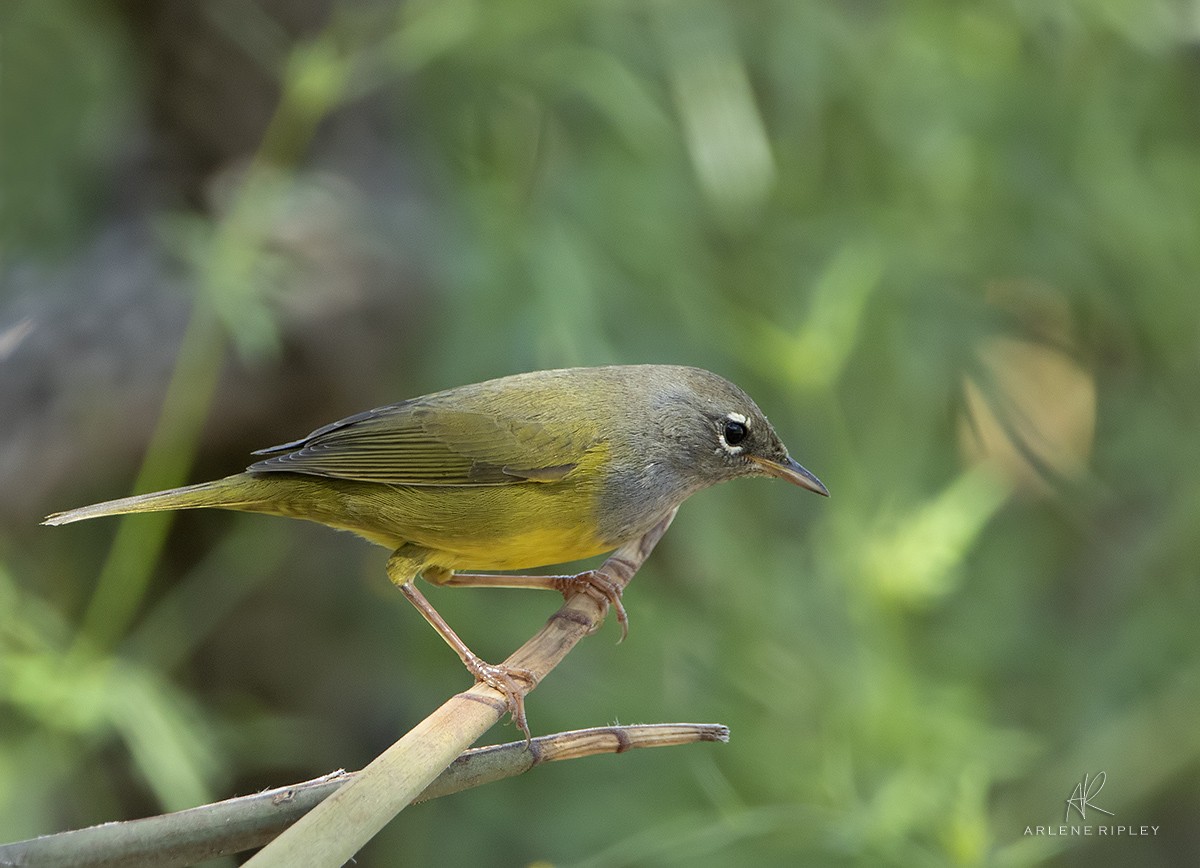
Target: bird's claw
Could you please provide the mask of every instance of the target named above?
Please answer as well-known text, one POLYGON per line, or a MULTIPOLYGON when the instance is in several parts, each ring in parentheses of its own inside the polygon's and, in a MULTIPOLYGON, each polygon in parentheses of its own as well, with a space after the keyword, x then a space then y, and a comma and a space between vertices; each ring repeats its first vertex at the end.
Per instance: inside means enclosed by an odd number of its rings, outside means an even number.
POLYGON ((524 696, 537 685, 538 679, 534 672, 525 668, 490 664, 477 657, 466 661, 467 670, 475 677, 477 682, 486 684, 503 695, 514 725, 524 734, 527 745, 531 739, 524 708, 524 696), (526 686, 518 686, 518 680, 526 682, 526 686))
POLYGON ((588 594, 602 604, 607 604, 615 613, 621 629, 621 635, 617 643, 623 642, 628 635, 628 616, 622 601, 622 587, 602 569, 593 569, 567 578, 562 589, 565 597, 576 591, 588 594))

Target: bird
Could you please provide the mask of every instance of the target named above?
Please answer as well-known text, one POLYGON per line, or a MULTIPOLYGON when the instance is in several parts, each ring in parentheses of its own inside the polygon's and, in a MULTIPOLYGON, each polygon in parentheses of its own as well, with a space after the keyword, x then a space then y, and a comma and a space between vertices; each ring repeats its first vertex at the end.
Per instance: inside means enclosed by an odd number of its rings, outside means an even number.
POLYGON ((351 532, 390 550, 386 574, 459 657, 474 678, 500 691, 516 726, 529 738, 523 698, 534 683, 530 671, 485 663, 456 634, 414 584, 419 577, 437 585, 550 588, 568 595, 582 590, 612 605, 625 635, 629 623, 616 586, 598 569, 572 576, 498 575, 492 571, 525 570, 589 558, 640 538, 695 493, 717 483, 748 476, 775 477, 828 497, 828 491, 818 478, 794 460, 757 404, 739 387, 709 370, 679 365, 638 364, 531 371, 454 388, 371 409, 318 428, 305 437, 252 453, 262 457, 243 472, 212 481, 117 499, 52 514, 42 524, 59 525, 109 515, 195 508, 215 508, 299 518, 351 532))

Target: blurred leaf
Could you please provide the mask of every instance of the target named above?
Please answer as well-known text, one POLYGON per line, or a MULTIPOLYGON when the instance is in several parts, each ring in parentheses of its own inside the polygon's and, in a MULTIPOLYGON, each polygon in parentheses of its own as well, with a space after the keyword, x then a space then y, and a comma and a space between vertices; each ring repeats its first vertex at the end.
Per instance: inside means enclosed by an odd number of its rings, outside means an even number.
POLYGON ((966 556, 990 520, 1007 499, 1010 490, 989 467, 966 470, 940 494, 914 507, 890 529, 877 534, 867 547, 863 559, 864 575, 881 598, 917 606, 932 601, 954 590, 957 585, 966 556))
POLYGON ((850 243, 838 252, 816 281, 812 292, 809 312, 803 323, 793 332, 785 332, 775 320, 764 320, 759 323, 756 341, 761 347, 761 361, 766 369, 792 386, 811 392, 825 391, 834 385, 854 349, 866 304, 882 281, 884 264, 880 251, 870 244, 850 243))
POLYGON ((221 765, 215 746, 207 736, 205 721, 191 703, 153 676, 133 667, 117 666, 113 670, 105 688, 106 710, 113 726, 126 742, 135 764, 166 811, 174 811, 206 803, 214 799, 214 792, 209 783, 221 765))
POLYGON ((732 25, 721 3, 658 3, 667 65, 686 144, 701 185, 711 199, 717 219, 739 225, 759 213, 775 182, 775 169, 764 123, 751 90, 749 78, 732 38, 732 25))

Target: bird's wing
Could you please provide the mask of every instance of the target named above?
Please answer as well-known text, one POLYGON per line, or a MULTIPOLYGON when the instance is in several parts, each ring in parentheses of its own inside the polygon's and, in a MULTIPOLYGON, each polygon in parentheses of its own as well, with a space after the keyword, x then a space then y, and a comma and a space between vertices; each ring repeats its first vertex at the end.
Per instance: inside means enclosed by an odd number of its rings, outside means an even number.
POLYGON ((382 484, 438 486, 489 485, 555 481, 572 470, 595 442, 577 432, 551 433, 539 419, 499 413, 490 408, 449 407, 442 403, 418 399, 357 414, 322 428, 300 440, 254 453, 271 456, 248 467, 251 472, 283 471, 382 484))

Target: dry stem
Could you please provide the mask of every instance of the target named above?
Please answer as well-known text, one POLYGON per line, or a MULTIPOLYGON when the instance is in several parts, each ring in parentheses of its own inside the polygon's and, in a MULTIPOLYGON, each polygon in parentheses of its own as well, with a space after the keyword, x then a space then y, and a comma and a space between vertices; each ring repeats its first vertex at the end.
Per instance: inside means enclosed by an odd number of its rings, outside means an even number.
MULTIPOLYGON (((336 772, 313 780, 155 817, 111 823, 0 846, 0 865, 72 866, 76 868, 124 868, 184 866, 262 846, 360 773, 336 772)), ((661 747, 705 741, 726 741, 729 731, 723 726, 708 724, 661 724, 653 725, 600 727, 535 738, 528 749, 523 741, 472 749, 462 754, 413 801, 422 802, 522 773, 541 763, 648 747, 661 747)))

